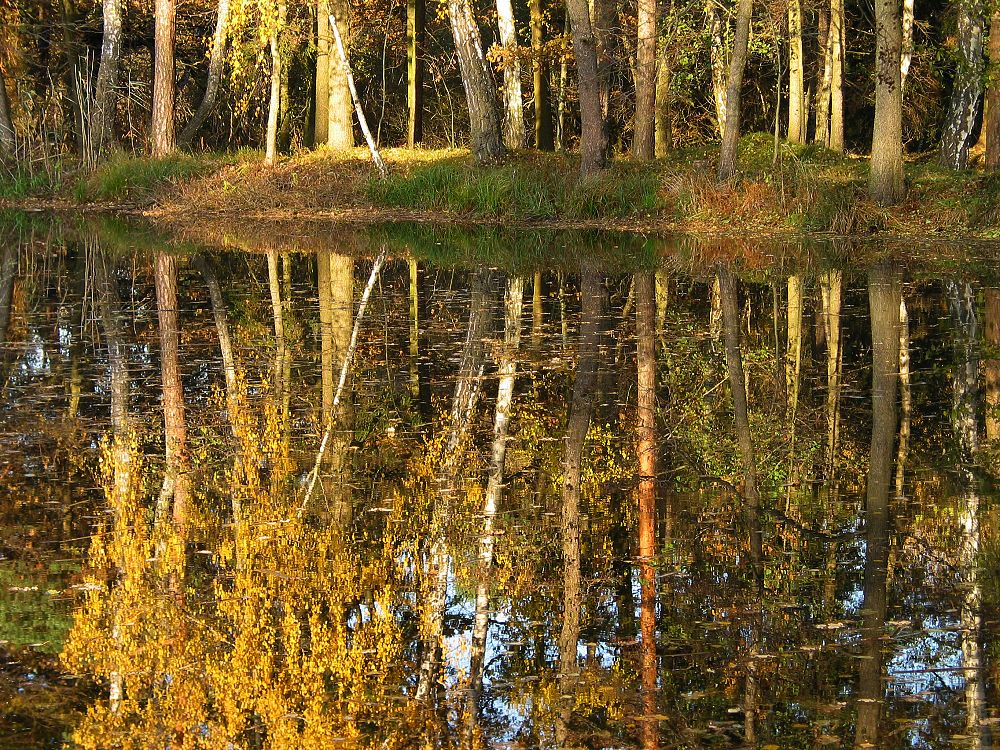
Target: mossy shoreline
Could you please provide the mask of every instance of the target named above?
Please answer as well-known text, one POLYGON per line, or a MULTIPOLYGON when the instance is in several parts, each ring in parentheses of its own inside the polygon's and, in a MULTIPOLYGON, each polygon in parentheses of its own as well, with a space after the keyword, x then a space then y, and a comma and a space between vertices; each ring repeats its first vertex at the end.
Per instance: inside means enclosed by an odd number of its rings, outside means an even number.
POLYGON ((467 151, 389 149, 383 153, 392 174, 384 181, 376 175, 365 150, 304 152, 267 167, 258 153, 179 155, 163 159, 115 157, 91 174, 74 173, 61 167, 34 175, 8 170, 0 173, 0 208, 111 212, 145 216, 157 224, 179 228, 203 222, 304 219, 368 223, 380 220, 616 229, 652 232, 667 231, 736 236, 817 235, 1000 239, 1000 176, 970 170, 958 173, 938 167, 931 157, 907 163, 908 198, 899 206, 881 207, 867 197, 867 160, 843 156, 814 146, 780 144, 776 160, 771 136, 753 133, 741 141, 739 177, 729 186, 714 183, 715 147, 709 146, 674 151, 666 158, 649 163, 617 158, 603 174, 581 181, 575 155, 520 152, 495 167, 474 166, 467 151))

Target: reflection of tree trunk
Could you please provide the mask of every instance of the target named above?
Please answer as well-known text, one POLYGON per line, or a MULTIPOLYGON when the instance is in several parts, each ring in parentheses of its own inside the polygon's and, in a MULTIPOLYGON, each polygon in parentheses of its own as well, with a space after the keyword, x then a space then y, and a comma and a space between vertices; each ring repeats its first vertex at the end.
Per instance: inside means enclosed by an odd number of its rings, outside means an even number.
POLYGON ((826 411, 827 435, 827 477, 830 481, 835 477, 839 427, 839 422, 842 356, 840 321, 842 290, 842 271, 828 271, 821 276, 821 291, 823 307, 824 330, 827 347, 827 388, 826 411))
POLYGON ((637 448, 639 483, 638 521, 639 529, 640 598, 640 625, 642 637, 641 676, 643 702, 642 746, 644 750, 655 750, 659 745, 657 713, 656 603, 655 538, 656 514, 656 443, 655 439, 656 375, 655 343, 656 339, 656 289, 653 275, 646 273, 635 276, 637 356, 637 448))
POLYGON ((483 511, 483 526, 480 541, 476 606, 472 638, 470 673, 471 684, 468 699, 468 743, 470 747, 478 714, 478 701, 482 688, 489 620, 489 579, 493 564, 495 540, 494 523, 502 494, 505 458, 516 372, 516 359, 520 343, 524 280, 520 277, 512 277, 508 286, 505 309, 505 336, 498 363, 499 384, 495 410, 494 433, 490 471, 483 511))
POLYGON ((904 497, 904 479, 905 465, 907 457, 911 426, 911 409, 912 399, 910 381, 910 353, 909 320, 905 301, 901 296, 899 311, 899 347, 900 411, 899 442, 897 456, 895 492, 896 497, 904 497))
POLYGON ((978 379, 979 361, 975 295, 970 285, 949 282, 948 291, 955 342, 955 372, 953 382, 952 426, 959 452, 959 475, 962 487, 962 506, 959 513, 960 536, 958 560, 963 595, 960 610, 960 636, 966 705, 966 732, 970 747, 976 750, 992 747, 988 725, 984 724, 986 705, 986 681, 982 626, 982 589, 978 573, 981 540, 979 510, 980 505, 979 488, 974 466, 979 444, 977 417, 980 396, 978 379))
POLYGON ((280 431, 283 441, 287 431, 287 420, 281 409, 287 385, 284 381, 284 376, 286 352, 286 344, 284 312, 281 296, 281 289, 279 271, 279 257, 276 250, 272 249, 267 252, 269 287, 271 300, 275 342, 275 356, 273 368, 273 386, 275 406, 280 415, 280 431))
POLYGON ((532 346, 536 349, 540 348, 541 343, 543 320, 542 295, 542 273, 539 271, 534 273, 533 282, 532 307, 532 346))
POLYGON ((719 284, 719 280, 717 277, 712 280, 710 296, 710 309, 709 328, 712 341, 717 343, 720 340, 722 331, 722 305, 719 284))
POLYGON ((158 527, 166 521, 169 503, 172 498, 172 520, 181 539, 183 540, 188 511, 189 490, 183 389, 179 363, 179 346, 180 332, 177 299, 177 276, 176 259, 168 253, 158 253, 155 262, 155 282, 160 333, 162 389, 166 463, 164 480, 156 510, 156 519, 158 527))
POLYGON ((419 354, 419 326, 420 322, 419 307, 419 267, 416 259, 410 259, 408 263, 409 275, 409 307, 410 315, 409 338, 409 350, 410 388, 411 394, 415 399, 420 397, 419 354))
POLYGON ((787 391, 786 419, 791 435, 791 443, 794 450, 795 424, 798 401, 801 366, 802 343, 803 299, 802 281, 800 276, 794 275, 788 278, 787 289, 787 344, 785 354, 785 379, 787 391))
POLYGON ((427 704, 432 702, 440 660, 440 649, 446 605, 450 563, 450 553, 447 534, 451 513, 451 501, 456 489, 460 450, 467 436, 480 391, 482 374, 485 366, 484 341, 489 329, 490 312, 489 299, 491 272, 482 270, 474 277, 470 293, 470 316, 452 403, 450 426, 440 458, 441 462, 436 481, 438 491, 435 500, 429 537, 430 543, 429 557, 425 573, 425 586, 428 590, 427 599, 421 614, 421 659, 416 699, 427 704))
POLYGON ((7 381, 8 357, 8 333, 10 325, 14 285, 18 266, 18 244, 13 242, 7 242, 4 247, 0 259, 0 389, 4 388, 7 381))
POLYGON ((744 469, 744 493, 747 503, 748 523, 750 530, 750 555, 758 583, 763 583, 763 556, 762 533, 760 522, 760 506, 752 442, 749 423, 746 384, 740 348, 740 321, 736 283, 728 266, 720 263, 717 270, 721 298, 727 363, 734 410, 735 424, 739 448, 744 469))
POLYGON ((772 328, 774 343, 775 365, 776 400, 783 413, 787 408, 787 388, 785 372, 785 362, 784 343, 781 335, 782 321, 779 289, 777 283, 771 283, 772 301, 772 328))
MULTIPOLYGON (((986 434, 988 441, 992 442, 1000 439, 1000 289, 987 289, 985 293, 985 338, 989 351, 985 364, 986 434)), ((1000 36, 1000 22, 997 27, 1000 36)), ((997 108, 1000 109, 1000 101, 997 108)))
POLYGON ((573 698, 579 675, 577 648, 580 630, 580 612, 582 604, 580 542, 580 508, 583 449, 597 397, 598 352, 602 306, 601 280, 593 271, 585 271, 582 280, 582 305, 577 368, 568 422, 565 453, 562 515, 563 589, 563 620, 559 641, 559 687, 563 702, 557 714, 556 746, 567 747, 568 725, 573 709, 573 698))
POLYGON ((899 316, 900 294, 899 283, 892 271, 883 266, 871 271, 869 278, 869 293, 873 356, 872 387, 873 416, 866 504, 866 551, 864 580, 863 657, 860 662, 855 748, 879 748, 879 727, 884 699, 882 639, 887 610, 886 591, 889 543, 889 493, 892 475, 893 445, 896 428, 897 369, 899 360, 899 316))

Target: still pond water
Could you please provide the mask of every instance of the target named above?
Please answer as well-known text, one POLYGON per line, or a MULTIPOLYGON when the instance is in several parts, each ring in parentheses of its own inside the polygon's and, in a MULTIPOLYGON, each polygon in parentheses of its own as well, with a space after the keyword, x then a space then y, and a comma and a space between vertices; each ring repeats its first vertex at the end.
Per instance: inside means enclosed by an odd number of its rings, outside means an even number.
POLYGON ((991 748, 1000 731, 1000 555, 996 482, 1000 467, 1000 274, 990 248, 885 248, 835 241, 814 245, 398 226, 229 228, 170 242, 143 227, 9 215, 0 224, 0 746, 4 748, 833 748, 991 748))

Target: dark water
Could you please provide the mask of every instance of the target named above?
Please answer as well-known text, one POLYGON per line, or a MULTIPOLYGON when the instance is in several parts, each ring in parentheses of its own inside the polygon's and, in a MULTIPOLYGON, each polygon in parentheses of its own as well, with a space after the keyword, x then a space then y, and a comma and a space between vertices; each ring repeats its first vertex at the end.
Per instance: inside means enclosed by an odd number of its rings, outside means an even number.
POLYGON ((1000 423, 1000 277, 992 248, 881 246, 836 242, 814 245, 389 226, 363 230, 310 226, 218 228, 169 242, 143 227, 14 216, 0 222, 0 657, 0 747, 177 748, 477 747, 694 748, 990 748, 999 730, 997 475, 1000 423), (357 310, 372 277, 363 317, 357 310))

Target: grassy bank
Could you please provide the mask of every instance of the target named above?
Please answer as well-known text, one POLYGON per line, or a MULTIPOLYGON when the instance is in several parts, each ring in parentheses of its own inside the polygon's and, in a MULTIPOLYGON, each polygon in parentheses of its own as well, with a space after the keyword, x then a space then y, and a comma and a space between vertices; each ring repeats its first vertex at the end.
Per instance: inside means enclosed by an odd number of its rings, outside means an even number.
POLYGON ((0 201, 9 206, 93 207, 142 212, 170 225, 202 221, 212 217, 345 219, 359 221, 395 218, 535 225, 604 226, 624 229, 667 230, 736 234, 838 233, 993 238, 1000 236, 1000 178, 971 171, 958 173, 938 168, 932 158, 907 163, 908 197, 903 204, 886 210, 867 199, 867 160, 841 156, 814 146, 781 145, 776 161, 770 136, 755 133, 741 141, 740 177, 733 185, 717 185, 714 180, 715 148, 711 146, 679 150, 652 164, 616 159, 605 173, 583 181, 578 177, 578 161, 574 155, 523 152, 492 168, 476 167, 465 151, 386 150, 384 155, 392 174, 386 181, 376 177, 364 150, 305 152, 267 167, 257 152, 172 157, 164 160, 117 157, 86 176, 57 168, 52 179, 15 173, 0 177, 0 201))

